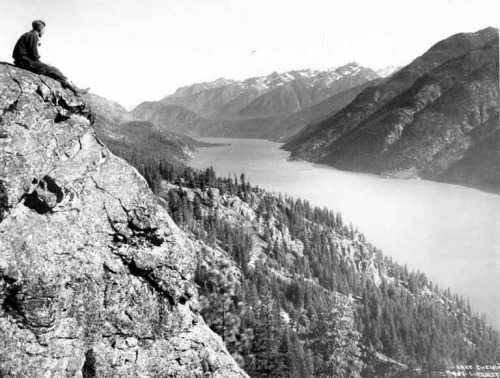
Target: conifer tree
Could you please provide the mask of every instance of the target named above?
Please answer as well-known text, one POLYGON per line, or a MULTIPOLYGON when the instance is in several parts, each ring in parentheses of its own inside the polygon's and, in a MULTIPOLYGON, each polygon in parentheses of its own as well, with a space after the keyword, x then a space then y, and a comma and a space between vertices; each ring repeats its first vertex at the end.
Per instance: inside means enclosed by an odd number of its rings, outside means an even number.
POLYGON ((315 368, 316 375, 321 378, 352 377, 359 377, 363 365, 361 361, 361 352, 358 344, 360 335, 354 328, 354 324, 349 306, 345 303, 339 303, 337 300, 329 309, 318 314, 317 318, 313 323, 309 337, 312 340, 311 345, 312 352, 321 357, 315 368))

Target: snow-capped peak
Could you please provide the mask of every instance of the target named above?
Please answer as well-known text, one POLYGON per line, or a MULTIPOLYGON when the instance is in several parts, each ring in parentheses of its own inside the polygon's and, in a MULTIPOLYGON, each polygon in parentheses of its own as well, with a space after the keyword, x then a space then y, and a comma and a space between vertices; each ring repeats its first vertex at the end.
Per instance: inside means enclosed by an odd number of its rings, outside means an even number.
POLYGON ((384 68, 379 69, 375 71, 380 77, 385 78, 391 76, 402 68, 402 66, 395 66, 391 65, 384 68))
MULTIPOLYGON (((194 95, 200 92, 227 86, 235 86, 240 88, 240 90, 244 90, 253 88, 259 91, 267 91, 298 80, 303 81, 302 85, 312 88, 318 86, 326 88, 330 87, 340 80, 342 80, 350 76, 367 75, 370 80, 379 77, 375 72, 358 64, 357 62, 351 62, 341 66, 323 71, 308 69, 294 70, 280 73, 274 72, 266 76, 259 76, 240 81, 222 78, 217 79, 211 82, 197 83, 192 85, 179 88, 172 96, 177 97, 188 95, 194 95)), ((377 73, 381 76, 383 74, 377 73)))
POLYGON ((196 83, 191 85, 185 86, 178 88, 174 95, 175 96, 181 96, 189 94, 192 95, 201 92, 205 90, 223 87, 232 84, 237 83, 233 80, 222 78, 218 78, 218 79, 208 82, 196 83))
POLYGON ((350 75, 356 75, 364 68, 361 66, 356 62, 351 62, 349 63, 331 70, 330 71, 338 73, 338 74, 343 76, 350 75))
POLYGON ((305 69, 297 71, 296 71, 301 77, 306 78, 310 78, 317 75, 320 71, 309 69, 305 69))

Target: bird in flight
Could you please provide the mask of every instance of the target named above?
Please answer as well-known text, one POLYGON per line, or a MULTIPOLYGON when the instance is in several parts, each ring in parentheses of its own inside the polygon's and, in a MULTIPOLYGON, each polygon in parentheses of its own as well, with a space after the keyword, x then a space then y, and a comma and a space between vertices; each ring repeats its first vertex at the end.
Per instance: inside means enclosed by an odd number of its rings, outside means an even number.
POLYGON ((252 50, 251 53, 252 56, 256 51, 257 50, 252 50))

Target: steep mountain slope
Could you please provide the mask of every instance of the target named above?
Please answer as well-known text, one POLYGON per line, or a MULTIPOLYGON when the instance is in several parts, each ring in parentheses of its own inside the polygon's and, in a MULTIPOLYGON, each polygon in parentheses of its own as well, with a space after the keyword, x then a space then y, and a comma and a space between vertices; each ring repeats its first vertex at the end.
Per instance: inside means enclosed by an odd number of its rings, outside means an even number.
POLYGON ((497 29, 488 28, 475 33, 463 33, 452 36, 436 44, 424 54, 389 78, 389 80, 378 86, 366 89, 350 104, 331 118, 324 121, 305 130, 284 146, 285 149, 292 151, 292 157, 301 158, 314 161, 320 161, 330 153, 329 147, 338 139, 353 130, 397 96, 411 87, 417 79, 449 60, 481 47, 499 35, 497 29))
POLYGON ((373 70, 362 67, 354 62, 336 69, 323 72, 310 70, 292 71, 280 74, 276 73, 267 76, 253 78, 243 81, 236 81, 221 79, 208 83, 202 83, 180 88, 172 95, 166 97, 158 102, 142 102, 132 112, 136 117, 156 123, 165 130, 178 132, 192 136, 279 138, 282 131, 287 137, 298 131, 296 125, 290 125, 292 131, 287 130, 285 122, 270 129, 271 124, 293 113, 309 107, 341 92, 345 91, 379 77, 373 70))
POLYGON ((198 83, 178 88, 174 95, 171 97, 181 97, 194 95, 203 91, 215 89, 227 86, 235 83, 235 81, 222 78, 220 78, 210 82, 198 83))
POLYGON ((198 125, 209 124, 210 121, 204 119, 195 113, 183 107, 175 105, 166 105, 159 102, 144 102, 132 110, 132 112, 138 119, 146 119, 169 131, 173 131, 183 133, 186 135, 193 134, 193 130, 196 130, 198 125))
POLYGON ((278 116, 290 113, 301 109, 302 107, 310 104, 306 91, 305 83, 299 79, 297 79, 292 81, 284 83, 280 86, 267 93, 260 96, 251 103, 237 113, 238 114, 246 117, 259 116, 259 115, 270 116, 274 115, 278 116))
POLYGON ((84 96, 85 101, 90 104, 91 104, 93 112, 98 118, 102 118, 104 120, 109 124, 120 124, 126 122, 137 120, 134 116, 119 104, 107 99, 97 95, 89 93, 84 96))
POLYGON ((467 151, 463 152, 463 159, 453 162, 447 164, 448 169, 441 173, 432 177, 438 180, 459 183, 470 186, 498 192, 498 188, 500 188, 500 166, 499 162, 500 156, 500 131, 498 119, 491 118, 487 123, 469 133, 470 145, 467 151))
POLYGON ((248 119, 244 118, 231 120, 227 119, 221 120, 212 120, 204 118, 191 111, 177 105, 166 105, 159 102, 143 102, 134 109, 132 113, 139 118, 153 122, 157 127, 157 131, 180 133, 184 135, 195 137, 259 137, 266 132, 267 127, 274 122, 274 118, 258 118, 248 119))
POLYGON ((500 362, 499 335, 473 312, 465 299, 433 285, 421 272, 410 272, 375 248, 351 225, 345 225, 340 214, 327 209, 312 208, 307 202, 287 197, 273 195, 250 185, 242 175, 237 179, 217 177, 211 168, 200 173, 184 166, 129 157, 168 206, 172 218, 196 240, 204 251, 198 262, 196 279, 201 291, 202 313, 212 329, 224 338, 230 351, 237 354, 249 376, 293 377, 310 378, 321 376, 358 377, 361 370, 363 377, 421 377, 448 376, 442 371, 463 363, 488 365, 500 362))
POLYGON ((293 71, 289 73, 284 74, 285 78, 270 91, 257 99, 239 112, 238 114, 247 116, 278 115, 288 114, 306 108, 343 91, 356 87, 368 81, 373 80, 379 77, 373 70, 362 67, 356 63, 349 63, 349 64, 330 71, 320 72, 315 75, 309 77, 293 71))
POLYGON ((381 78, 387 78, 391 76, 401 69, 404 66, 389 66, 382 68, 375 71, 381 78))
POLYGON ((166 130, 151 122, 141 120, 118 104, 102 97, 92 94, 88 94, 84 98, 91 108, 95 118, 94 128, 98 137, 113 151, 117 149, 122 149, 141 148, 148 149, 153 153, 160 157, 167 157, 184 160, 193 154, 197 147, 206 146, 207 144, 199 142, 184 135, 166 130))
POLYGON ((286 72, 281 74, 275 72, 267 76, 248 79, 244 81, 236 81, 219 79, 211 83, 203 83, 181 88, 172 95, 163 98, 160 102, 171 105, 180 105, 204 117, 219 119, 236 116, 255 117, 275 116, 289 113, 317 103, 333 95, 379 77, 373 70, 362 67, 356 63, 350 63, 337 69, 326 71, 317 71, 307 70, 286 72))
POLYGON ((302 110, 296 112, 273 123, 266 131, 267 138, 277 141, 285 141, 301 131, 310 124, 318 124, 321 120, 332 117, 337 112, 352 102, 361 91, 368 87, 377 85, 384 79, 375 79, 353 88, 339 93, 328 98, 318 104, 310 106, 302 110))
MULTIPOLYGON (((486 159, 472 158, 471 153, 480 151, 474 147, 477 143, 495 148, 494 132, 498 127, 498 33, 495 38, 484 46, 452 59, 423 75, 405 91, 375 108, 357 122, 351 122, 347 113, 361 103, 360 97, 341 112, 346 117, 329 120, 308 130, 312 135, 294 149, 293 156, 301 156, 344 169, 370 172, 399 177, 420 177, 464 183, 472 183, 476 186, 489 190, 500 191, 499 179, 489 178, 487 173, 499 172, 500 163, 491 157, 498 149, 485 154, 486 159), (473 176, 459 173, 459 161, 467 154, 477 165, 474 173, 470 168, 466 171, 473 176), (316 143, 320 135, 330 135, 329 139, 316 143), (448 175, 446 171, 452 164, 454 168, 453 174, 448 175), (486 130, 471 134, 477 128, 486 130)), ((453 37, 446 43, 439 43, 430 50, 435 54, 437 48, 458 46, 461 53, 465 47, 463 35, 453 37)), ((493 35, 489 29, 473 35, 493 35)), ((378 87, 384 94, 384 83, 378 87)), ((474 37, 472 46, 479 40, 474 37)), ((340 113, 333 118, 341 117, 340 113)))
MULTIPOLYGON (((386 174, 408 172, 419 177, 447 177, 446 172, 450 165, 460 161, 469 150, 481 141, 485 148, 489 139, 496 140, 494 130, 499 128, 498 61, 498 40, 483 48, 476 50, 441 66, 416 81, 409 91, 399 96, 352 132, 342 137, 330 147, 331 153, 322 160, 343 168, 361 169, 386 174)), ((498 179, 498 147, 492 151, 497 153, 497 162, 477 160, 477 169, 479 174, 483 169, 489 172, 496 168, 498 179)))
POLYGON ((172 221, 165 209, 159 205, 144 179, 126 162, 110 153, 97 139, 92 129, 94 118, 87 104, 63 89, 57 81, 0 63, 0 126, 8 137, 0 140, 0 344, 0 377, 127 377, 150 376, 193 377, 245 377, 225 348, 220 338, 209 330, 197 312, 196 289, 192 281, 197 253, 193 245, 172 221))
MULTIPOLYGON (((202 116, 208 118, 212 117, 217 118, 221 113, 224 115, 233 114, 250 103, 259 96, 269 89, 259 82, 254 83, 248 82, 240 82, 229 80, 223 80, 227 85, 220 86, 218 85, 212 86, 211 83, 195 84, 162 99, 160 102, 167 105, 174 105, 181 106, 202 116)), ((215 82, 222 82, 220 79, 215 82)))

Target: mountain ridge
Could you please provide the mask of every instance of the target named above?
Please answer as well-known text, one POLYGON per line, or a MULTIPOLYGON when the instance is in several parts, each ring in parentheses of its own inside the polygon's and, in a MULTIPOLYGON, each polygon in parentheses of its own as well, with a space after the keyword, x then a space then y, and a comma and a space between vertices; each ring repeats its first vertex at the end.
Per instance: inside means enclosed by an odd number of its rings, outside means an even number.
POLYGON ((317 104, 295 112, 284 118, 277 120, 269 126, 267 137, 275 141, 284 142, 296 135, 310 124, 317 124, 321 120, 332 116, 353 101, 358 94, 364 89, 371 86, 375 86, 386 79, 376 79, 342 92, 328 98, 317 104))
MULTIPOLYGON (((280 73, 274 72, 269 75, 239 81, 223 79, 218 79, 212 82, 199 83, 179 88, 175 93, 157 102, 142 102, 131 113, 142 119, 152 121, 164 129, 184 133, 191 136, 234 137, 275 138, 275 133, 283 128, 283 123, 280 127, 270 128, 273 123, 294 113, 303 110, 332 96, 366 83, 380 76, 374 71, 353 62, 337 68, 325 71, 305 70, 297 70, 280 73)), ((284 134, 290 135, 290 131, 284 130, 284 134)))
POLYGON ((367 77, 365 81, 377 78, 377 73, 369 68, 365 68, 356 63, 352 62, 334 69, 324 71, 302 70, 294 70, 281 73, 274 72, 266 76, 255 77, 240 81, 221 79, 210 82, 183 87, 179 89, 172 95, 164 97, 160 102, 171 105, 180 105, 202 116, 210 118, 221 118, 232 115, 277 115, 285 110, 286 106, 278 107, 271 112, 259 110, 263 106, 253 102, 269 103, 274 101, 267 99, 260 98, 267 95, 272 97, 278 95, 288 97, 281 93, 283 87, 296 97, 297 108, 288 109, 289 112, 318 102, 345 89, 349 84, 344 81, 358 77, 356 84, 362 84, 363 79, 358 78, 362 76, 367 77))
MULTIPOLYGON (((386 153, 384 149, 395 149, 401 136, 406 136, 405 125, 412 122, 413 113, 423 111, 427 103, 431 104, 445 92, 448 106, 460 113, 460 109, 453 104, 461 100, 460 94, 454 99, 453 94, 446 92, 455 81, 465 80, 459 76, 465 74, 467 65, 473 64, 463 57, 472 56, 474 51, 481 51, 487 44, 493 44, 498 50, 498 30, 491 28, 487 28, 475 33, 460 33, 435 44, 423 55, 393 75, 385 82, 375 87, 365 89, 354 101, 332 117, 308 127, 291 139, 283 148, 292 152, 292 158, 299 158, 333 165, 341 169, 356 170, 400 177, 418 177, 419 170, 425 178, 443 177, 442 172, 426 173, 421 166, 416 170, 401 166, 401 157, 408 153, 401 150, 400 156, 386 153), (456 74, 445 72, 443 80, 450 82, 442 88, 437 84, 429 83, 424 92, 418 87, 422 80, 431 80, 433 73, 438 76, 441 69, 452 69, 453 64, 464 67, 455 68, 456 74), (408 98, 412 105, 403 106, 398 110, 391 110, 392 103, 401 102, 408 98), (381 156, 385 153, 387 166, 384 170, 381 156), (389 162, 392 158, 395 162, 391 168, 389 162)), ((475 79, 476 85, 498 86, 498 77, 480 70, 475 75, 484 75, 475 79)), ((492 51, 488 59, 498 66, 498 59, 492 51)), ((493 93, 490 101, 494 109, 498 96, 493 93)), ((475 101, 472 94, 467 97, 470 104, 475 101)), ((427 133, 424 128, 420 128, 422 133, 427 133)), ((466 178, 458 182, 467 182, 466 178)), ((423 134, 414 138, 425 137, 423 134)), ((422 148, 420 153, 425 154, 422 148)))
POLYGON ((154 122, 144 121, 137 117, 115 102, 94 94, 88 94, 83 97, 87 103, 91 108, 95 118, 94 128, 97 136, 115 153, 117 149, 138 148, 142 145, 149 145, 150 150, 159 157, 168 157, 180 160, 186 160, 193 155, 198 147, 208 146, 209 144, 200 142, 190 138, 174 130, 170 131, 159 128, 154 122))

